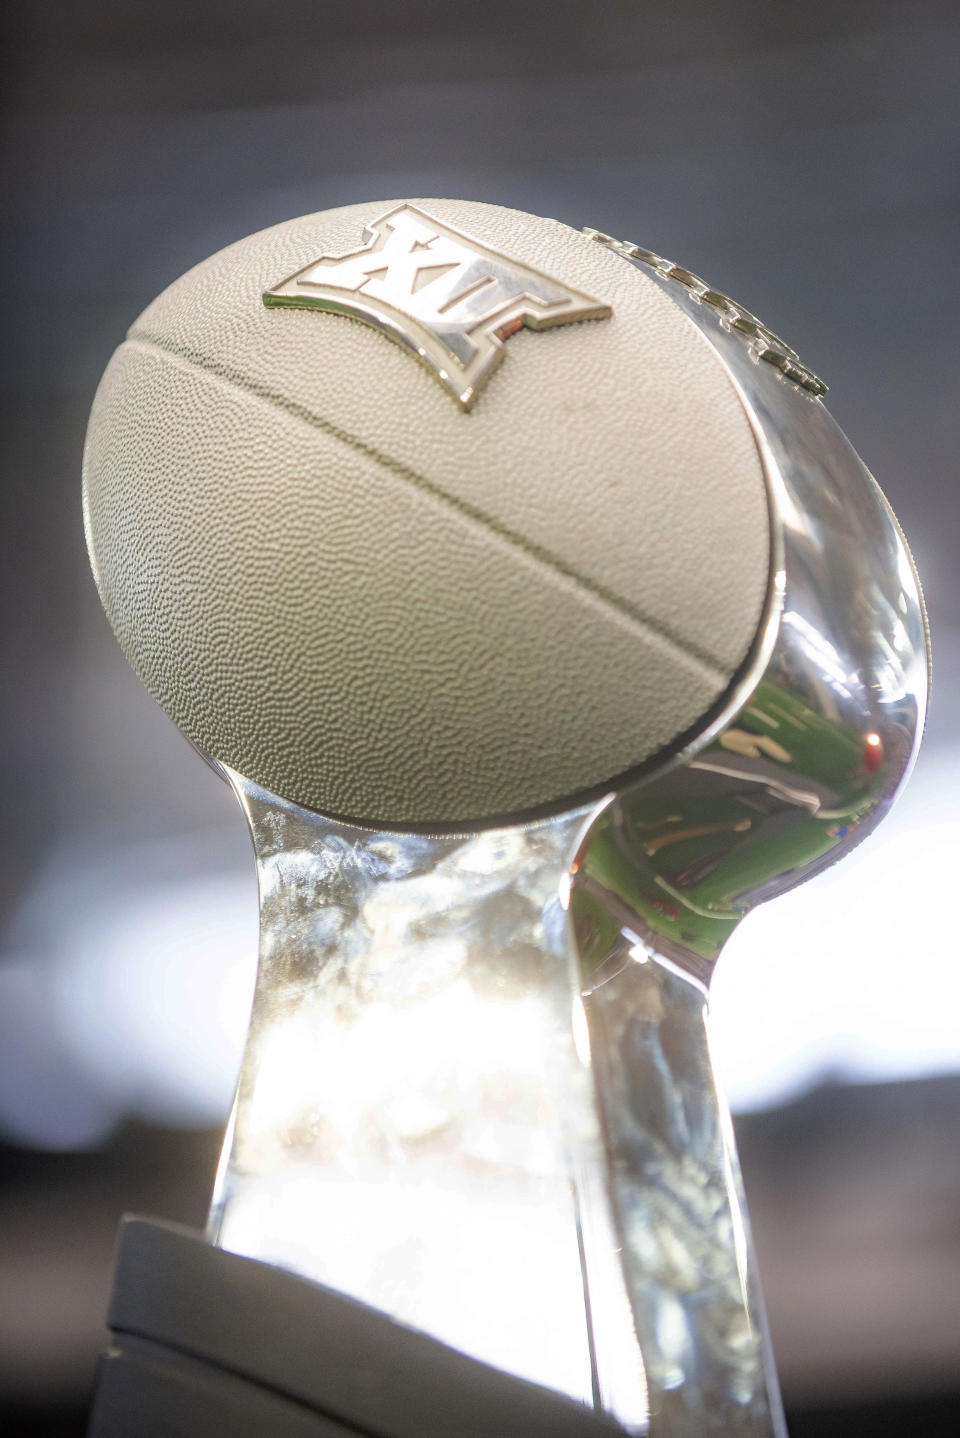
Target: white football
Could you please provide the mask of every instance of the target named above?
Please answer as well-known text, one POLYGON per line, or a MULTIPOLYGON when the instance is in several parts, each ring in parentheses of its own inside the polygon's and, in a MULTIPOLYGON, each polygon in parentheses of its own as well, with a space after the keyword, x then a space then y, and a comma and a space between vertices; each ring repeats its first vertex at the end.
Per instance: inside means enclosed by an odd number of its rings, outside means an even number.
POLYGON ((358 204, 289 221, 234 244, 179 278, 141 314, 110 361, 94 403, 83 466, 88 547, 105 609, 131 664, 174 721, 202 750, 286 799, 331 815, 392 828, 462 826, 565 806, 656 760, 721 702, 756 641, 770 581, 770 516, 761 459, 744 405, 714 349, 664 289, 612 249, 557 221, 477 202, 432 199, 358 204))

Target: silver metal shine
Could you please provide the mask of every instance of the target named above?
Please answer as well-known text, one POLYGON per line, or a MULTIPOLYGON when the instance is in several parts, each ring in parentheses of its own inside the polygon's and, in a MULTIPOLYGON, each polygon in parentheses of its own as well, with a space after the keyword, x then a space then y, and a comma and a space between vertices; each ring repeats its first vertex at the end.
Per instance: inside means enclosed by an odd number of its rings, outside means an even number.
POLYGON ((910 768, 922 730, 927 680, 926 624, 914 569, 896 523, 877 486, 810 389, 770 362, 693 289, 649 269, 719 354, 748 411, 764 461, 775 531, 769 606, 755 653, 719 715, 663 767, 597 802, 530 824, 453 836, 372 833, 309 814, 228 772, 249 819, 261 881, 261 962, 249 1041, 210 1221, 213 1241, 326 1282, 489 1362, 602 1407, 630 1431, 680 1438, 706 1434, 781 1435, 783 1424, 728 1113, 712 1076, 706 1020, 708 982, 725 941, 749 909, 841 857, 882 819, 910 768))
POLYGON ((418 357, 465 409, 469 409, 503 357, 505 340, 522 327, 541 329, 574 321, 609 318, 611 307, 495 250, 412 205, 403 202, 365 227, 363 246, 341 255, 323 255, 263 294, 266 306, 312 308, 350 316, 372 325, 418 357))
POLYGON ((781 373, 817 397, 823 397, 827 392, 827 384, 801 363, 797 353, 744 306, 710 285, 694 273, 670 260, 631 242, 624 242, 586 226, 583 233, 626 257, 654 271, 662 277, 686 288, 700 304, 711 309, 727 328, 737 332, 747 341, 757 358, 774 365, 781 373))

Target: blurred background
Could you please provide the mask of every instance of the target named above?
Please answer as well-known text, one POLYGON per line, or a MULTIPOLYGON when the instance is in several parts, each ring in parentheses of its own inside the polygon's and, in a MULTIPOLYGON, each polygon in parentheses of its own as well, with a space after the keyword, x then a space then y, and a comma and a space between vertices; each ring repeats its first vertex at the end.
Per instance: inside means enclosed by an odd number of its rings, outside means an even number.
POLYGON ((2 363, 3 812, 0 872, 0 1427, 5 1434, 80 1435, 103 1331, 114 1229, 124 1209, 202 1224, 243 1035, 255 961, 257 895, 247 837, 230 795, 174 731, 122 662, 88 578, 78 504, 83 425, 98 377, 127 325, 162 286, 233 239, 297 214, 372 198, 454 194, 511 205, 630 238, 690 267, 758 312, 830 384, 829 406, 880 480, 906 529, 925 583, 934 640, 935 689, 925 751, 895 816, 841 869, 750 917, 721 963, 714 1010, 718 1053, 733 1105, 777 1355, 794 1435, 960 1431, 960 953, 950 906, 960 859, 960 618, 958 448, 958 291, 951 276, 958 240, 960 13, 948 0, 746 0, 488 0, 482 5, 426 0, 166 0, 55 0, 6 8, 4 60, 2 363))

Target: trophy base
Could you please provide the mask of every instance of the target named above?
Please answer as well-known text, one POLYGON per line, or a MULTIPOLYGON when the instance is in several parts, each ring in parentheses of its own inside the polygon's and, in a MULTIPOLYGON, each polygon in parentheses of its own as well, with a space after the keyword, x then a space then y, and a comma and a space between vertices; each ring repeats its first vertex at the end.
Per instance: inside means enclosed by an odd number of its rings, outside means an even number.
POLYGON ((515 1433, 530 1438, 591 1438, 623 1432, 615 1422, 551 1391, 486 1366, 349 1298, 278 1268, 213 1247, 197 1232, 164 1222, 128 1216, 121 1226, 109 1320, 114 1340, 101 1361, 88 1438, 201 1438, 223 1431, 240 1438, 416 1438, 499 1438, 515 1433))

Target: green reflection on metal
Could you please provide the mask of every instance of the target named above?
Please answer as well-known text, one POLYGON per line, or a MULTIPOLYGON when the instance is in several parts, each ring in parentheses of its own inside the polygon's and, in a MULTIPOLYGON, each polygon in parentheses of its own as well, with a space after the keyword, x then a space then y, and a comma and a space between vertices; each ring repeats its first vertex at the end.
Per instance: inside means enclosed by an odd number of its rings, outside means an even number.
POLYGON ((805 871, 848 838, 882 795, 889 763, 884 736, 851 729, 827 695, 816 695, 819 713, 791 692, 789 679, 773 670, 761 681, 734 723, 692 760, 613 802, 595 828, 580 861, 571 896, 571 910, 588 968, 583 975, 587 986, 603 981, 603 967, 617 950, 620 931, 632 922, 638 936, 668 954, 678 950, 711 964, 742 917, 775 881, 781 888, 792 871, 805 871))

